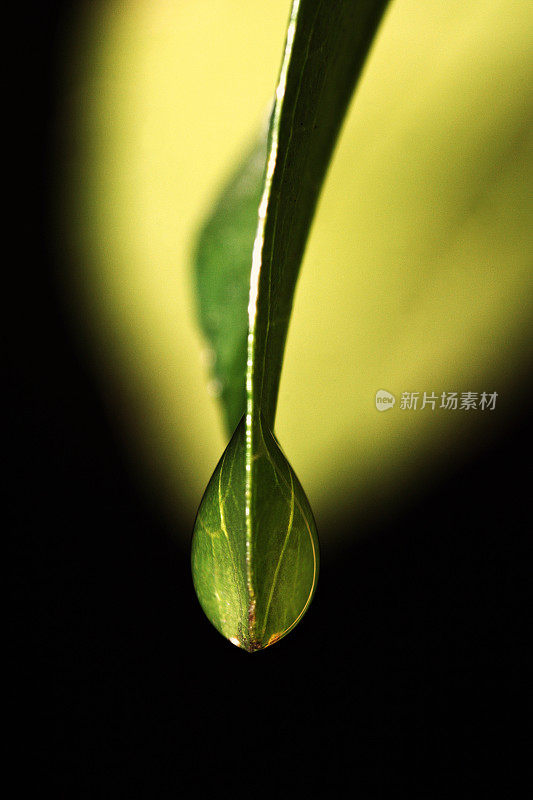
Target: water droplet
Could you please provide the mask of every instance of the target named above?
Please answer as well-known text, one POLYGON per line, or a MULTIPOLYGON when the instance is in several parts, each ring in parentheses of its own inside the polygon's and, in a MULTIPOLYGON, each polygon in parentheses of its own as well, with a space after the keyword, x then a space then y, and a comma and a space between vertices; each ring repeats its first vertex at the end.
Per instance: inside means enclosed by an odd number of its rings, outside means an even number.
POLYGON ((192 546, 192 569, 195 588, 203 610, 216 628, 228 639, 249 651, 262 649, 282 638, 300 621, 311 601, 318 577, 319 553, 315 522, 308 500, 292 468, 262 416, 248 422, 244 415, 213 474, 202 499, 195 523, 192 546))

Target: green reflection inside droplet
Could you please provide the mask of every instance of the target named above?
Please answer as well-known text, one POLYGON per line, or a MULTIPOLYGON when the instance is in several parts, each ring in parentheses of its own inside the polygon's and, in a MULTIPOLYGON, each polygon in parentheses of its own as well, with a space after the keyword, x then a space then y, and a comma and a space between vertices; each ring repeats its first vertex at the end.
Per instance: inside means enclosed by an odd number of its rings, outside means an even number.
POLYGON ((216 468, 204 494, 195 523, 192 546, 192 569, 195 588, 204 611, 217 630, 233 643, 249 651, 263 649, 286 635, 301 619, 312 598, 318 577, 319 552, 315 521, 308 500, 291 466, 262 418, 254 420, 251 457, 246 458, 246 424, 243 416, 216 468), (252 473, 247 485, 246 477, 247 462, 252 473), (246 503, 246 485, 252 490, 246 503))

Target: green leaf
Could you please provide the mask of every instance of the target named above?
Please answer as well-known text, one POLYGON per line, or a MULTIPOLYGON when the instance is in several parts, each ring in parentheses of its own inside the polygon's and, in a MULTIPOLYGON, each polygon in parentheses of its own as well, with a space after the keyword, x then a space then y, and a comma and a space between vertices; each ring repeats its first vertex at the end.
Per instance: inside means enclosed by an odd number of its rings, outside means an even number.
POLYGON ((222 405, 226 428, 229 434, 234 431, 246 407, 245 377, 247 353, 248 319, 247 309, 250 283, 251 256, 257 225, 257 210, 262 196, 267 147, 268 125, 261 134, 219 197, 199 236, 194 256, 197 308, 201 327, 209 343, 213 385, 222 405))
POLYGON ((249 651, 261 649, 283 637, 301 618, 311 601, 318 574, 318 541, 311 508, 296 476, 272 434, 284 348, 297 277, 320 189, 351 94, 386 3, 367 0, 294 0, 270 127, 266 165, 252 255, 246 327, 241 306, 235 308, 226 336, 227 308, 219 308, 225 290, 244 295, 236 285, 245 272, 238 247, 229 259, 223 250, 232 237, 226 210, 237 211, 241 224, 240 241, 250 243, 251 208, 254 201, 253 182, 242 181, 248 166, 234 178, 202 234, 197 273, 205 296, 200 301, 204 330, 211 326, 216 372, 221 383, 227 425, 242 418, 207 488, 198 513, 193 537, 192 558, 193 582, 203 609, 216 628, 234 643, 249 651), (247 187, 239 194, 238 186, 244 183, 247 187))
POLYGON ((255 379, 261 395, 261 404, 269 424, 273 426, 283 355, 297 277, 318 197, 345 113, 374 35, 387 4, 386 0, 302 0, 293 3, 289 24, 289 32, 270 127, 268 161, 274 171, 265 184, 266 136, 264 131, 222 192, 200 234, 194 258, 199 319, 212 351, 212 372, 223 409, 228 434, 232 433, 246 409, 246 346, 249 324, 247 311, 253 243, 256 233, 264 238, 260 254, 261 282, 255 337, 255 379), (267 205, 266 216, 258 221, 258 209, 262 196, 267 205))
POLYGON ((269 425, 273 428, 284 348, 298 273, 319 194, 343 118, 370 45, 386 5, 384 0, 295 0, 289 24, 286 48, 273 115, 265 188, 261 204, 259 224, 254 247, 249 316, 249 334, 254 335, 249 351, 248 379, 253 379, 251 394, 255 405, 260 406, 269 425), (253 300, 255 292, 258 297, 253 309, 253 300))

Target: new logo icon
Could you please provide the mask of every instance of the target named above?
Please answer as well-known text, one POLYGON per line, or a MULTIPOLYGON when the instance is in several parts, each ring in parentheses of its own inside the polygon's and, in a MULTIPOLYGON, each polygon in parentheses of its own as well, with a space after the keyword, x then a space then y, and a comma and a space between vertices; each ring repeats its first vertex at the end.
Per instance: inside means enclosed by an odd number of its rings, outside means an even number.
POLYGON ((385 411, 393 407, 396 401, 396 399, 394 395, 387 391, 382 389, 376 392, 375 400, 375 404, 378 411, 385 411))

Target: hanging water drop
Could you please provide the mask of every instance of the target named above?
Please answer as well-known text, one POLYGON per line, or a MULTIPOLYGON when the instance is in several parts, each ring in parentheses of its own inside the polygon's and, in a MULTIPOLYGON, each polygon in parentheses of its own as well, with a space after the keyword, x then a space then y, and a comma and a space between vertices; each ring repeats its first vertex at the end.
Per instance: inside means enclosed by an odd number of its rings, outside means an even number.
POLYGON ((262 417, 247 420, 243 416, 214 472, 201 501, 195 524, 192 545, 192 570, 195 589, 203 610, 214 626, 232 643, 249 651, 264 649, 287 634, 300 620, 311 602, 318 576, 319 553, 315 522, 308 500, 293 470, 262 417))

